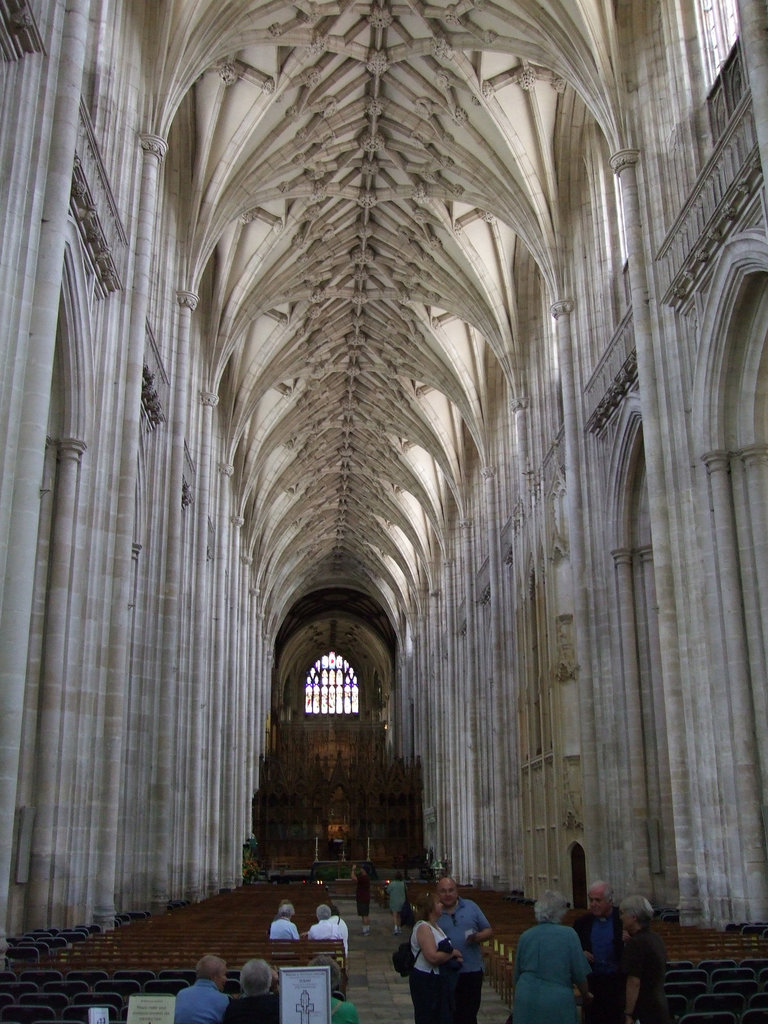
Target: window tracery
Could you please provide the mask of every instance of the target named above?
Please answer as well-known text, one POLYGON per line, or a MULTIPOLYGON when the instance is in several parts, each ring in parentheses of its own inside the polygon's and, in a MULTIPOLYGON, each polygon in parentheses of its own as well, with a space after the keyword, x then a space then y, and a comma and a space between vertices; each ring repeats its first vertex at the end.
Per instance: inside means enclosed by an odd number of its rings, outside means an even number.
POLYGON ((305 683, 305 715, 354 715, 359 713, 359 688, 355 671, 346 659, 334 651, 330 651, 315 662, 309 671, 305 683))

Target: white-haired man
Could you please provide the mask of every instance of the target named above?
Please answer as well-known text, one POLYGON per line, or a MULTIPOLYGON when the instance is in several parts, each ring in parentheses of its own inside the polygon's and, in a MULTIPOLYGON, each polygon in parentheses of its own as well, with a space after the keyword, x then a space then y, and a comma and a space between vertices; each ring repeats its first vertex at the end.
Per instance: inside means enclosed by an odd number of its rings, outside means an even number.
POLYGON ((589 987, 594 998, 584 1009, 584 1024, 623 1024, 624 994, 624 976, 621 970, 621 961, 623 950, 623 931, 619 910, 614 904, 614 895, 611 886, 602 879, 592 883, 588 891, 589 911, 575 921, 574 926, 592 971, 589 977, 589 987))

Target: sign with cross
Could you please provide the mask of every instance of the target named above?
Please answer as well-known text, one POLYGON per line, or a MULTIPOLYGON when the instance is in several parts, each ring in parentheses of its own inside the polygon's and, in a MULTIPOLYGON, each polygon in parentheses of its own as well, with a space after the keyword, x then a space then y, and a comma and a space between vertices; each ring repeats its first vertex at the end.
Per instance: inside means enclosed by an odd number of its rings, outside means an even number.
POLYGON ((326 966, 310 966, 308 967, 285 967, 279 969, 280 1024, 331 1024, 331 987, 330 968, 326 966))

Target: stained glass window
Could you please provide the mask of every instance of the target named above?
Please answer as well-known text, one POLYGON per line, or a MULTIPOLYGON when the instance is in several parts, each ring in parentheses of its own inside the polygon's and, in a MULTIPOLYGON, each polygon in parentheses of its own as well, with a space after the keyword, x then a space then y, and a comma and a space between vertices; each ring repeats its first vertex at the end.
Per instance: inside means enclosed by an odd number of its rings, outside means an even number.
POLYGON ((324 715, 353 715, 359 713, 359 694, 357 676, 345 658, 335 652, 330 651, 315 662, 309 671, 305 683, 305 713, 324 715))

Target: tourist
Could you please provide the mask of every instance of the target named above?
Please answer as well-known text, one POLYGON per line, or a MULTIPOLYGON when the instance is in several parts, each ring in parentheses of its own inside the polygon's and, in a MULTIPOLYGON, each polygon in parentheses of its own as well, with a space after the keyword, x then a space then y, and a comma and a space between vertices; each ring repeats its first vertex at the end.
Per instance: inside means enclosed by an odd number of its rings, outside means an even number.
POLYGON ((223 991, 227 978, 227 965, 220 957, 209 954, 202 957, 196 966, 196 980, 193 985, 183 989, 176 995, 175 1003, 174 1024, 220 1024, 231 1000, 223 991))
POLYGON ((417 920, 413 928, 410 941, 415 961, 409 976, 409 985, 414 1008, 414 1024, 452 1024, 454 1017, 454 986, 447 970, 440 969, 450 961, 460 966, 462 962, 461 951, 453 947, 450 940, 438 923, 443 908, 436 894, 427 892, 420 899, 417 910, 417 920))
POLYGON ((587 977, 591 970, 575 930, 560 924, 568 905, 561 893, 546 891, 534 905, 534 914, 537 924, 523 933, 518 941, 514 967, 514 1024, 577 1024, 577 1009, 573 991, 575 986, 579 989, 586 1005, 592 998, 587 985, 587 977))
POLYGON ((643 1024, 669 1024, 670 1019, 664 987, 667 955, 663 940, 649 928, 654 913, 651 904, 642 895, 630 895, 620 902, 621 923, 629 937, 624 947, 621 965, 625 979, 625 1021, 639 1021, 643 1024))
POLYGON ((491 938, 493 932, 490 924, 478 905, 474 901, 460 897, 456 882, 451 876, 440 878, 437 887, 437 893, 442 906, 442 914, 438 923, 455 947, 461 951, 463 959, 456 986, 454 1024, 476 1024, 481 1001, 484 968, 481 947, 481 943, 491 938))

